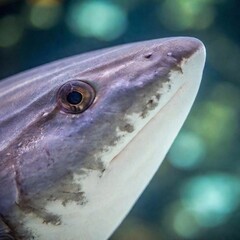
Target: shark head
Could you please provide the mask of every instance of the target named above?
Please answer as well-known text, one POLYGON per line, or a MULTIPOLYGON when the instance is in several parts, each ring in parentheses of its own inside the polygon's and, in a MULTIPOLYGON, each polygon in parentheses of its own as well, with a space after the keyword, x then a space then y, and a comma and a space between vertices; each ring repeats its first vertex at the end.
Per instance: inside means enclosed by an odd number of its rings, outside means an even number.
MULTIPOLYGON (((33 121, 18 122, 25 130, 19 132, 15 139, 21 139, 21 144, 17 149, 13 143, 7 150, 14 153, 15 159, 13 164, 18 180, 13 192, 14 200, 19 205, 7 207, 10 214, 5 214, 21 237, 33 236, 37 239, 53 239, 57 236, 61 236, 65 239, 107 239, 122 221, 149 182, 160 165, 181 127, 189 112, 197 93, 200 83, 205 60, 205 48, 199 40, 192 38, 180 37, 154 40, 124 45, 81 55, 58 61, 20 75, 19 87, 14 87, 13 92, 28 88, 27 92, 21 91, 21 103, 25 102, 26 95, 35 96, 27 116, 33 121), (20 216, 22 220, 20 225, 16 219, 20 216)), ((10 85, 14 83, 14 79, 8 81, 10 85)))

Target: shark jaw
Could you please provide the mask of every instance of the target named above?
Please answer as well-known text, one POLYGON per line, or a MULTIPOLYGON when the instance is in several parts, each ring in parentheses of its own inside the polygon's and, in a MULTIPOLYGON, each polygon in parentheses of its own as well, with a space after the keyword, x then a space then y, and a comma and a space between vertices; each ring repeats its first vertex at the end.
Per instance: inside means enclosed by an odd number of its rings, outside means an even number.
MULTIPOLYGON (((122 142, 118 146, 107 149, 105 154, 102 157, 106 167, 104 173, 94 170, 86 170, 86 174, 79 176, 75 175, 75 182, 80 186, 86 198, 86 202, 81 205, 75 202, 69 202, 64 206, 61 201, 50 201, 46 206, 46 211, 61 217, 61 224, 43 224, 42 220, 29 213, 25 221, 25 226, 33 232, 37 239, 56 239, 71 240, 75 239, 88 240, 95 240, 108 239, 127 214, 147 185, 160 165, 181 127, 189 112, 197 93, 201 79, 205 60, 205 50, 202 44, 195 53, 183 61, 181 67, 181 71, 173 70, 170 74, 170 81, 174 82, 173 88, 170 95, 166 93, 159 106, 154 109, 139 125, 135 126, 135 131, 123 138, 122 142)), ((130 122, 136 122, 137 115, 128 116, 130 122)))

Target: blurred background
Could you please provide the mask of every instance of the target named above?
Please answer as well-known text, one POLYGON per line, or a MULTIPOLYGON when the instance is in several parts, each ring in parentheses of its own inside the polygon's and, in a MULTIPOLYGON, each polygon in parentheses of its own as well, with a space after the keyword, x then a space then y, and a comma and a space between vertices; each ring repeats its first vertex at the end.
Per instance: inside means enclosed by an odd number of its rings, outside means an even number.
POLYGON ((94 1, 28 0, 24 1, 10 0, 0 0, 0 79, 51 61, 76 54, 105 47, 136 41, 173 36, 193 36, 199 38, 205 43, 207 51, 207 60, 202 83, 198 96, 190 115, 161 167, 142 196, 128 216, 110 240, 182 240, 187 239, 206 240, 240 240, 240 69, 239 65, 240 53, 240 1, 236 0, 130 0, 94 1))

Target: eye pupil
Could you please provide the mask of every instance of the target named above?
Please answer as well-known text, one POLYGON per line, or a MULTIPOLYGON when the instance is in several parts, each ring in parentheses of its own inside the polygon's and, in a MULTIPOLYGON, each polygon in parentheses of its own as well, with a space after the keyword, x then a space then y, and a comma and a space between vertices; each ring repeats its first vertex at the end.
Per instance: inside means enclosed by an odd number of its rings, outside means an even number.
POLYGON ((67 96, 67 101, 71 104, 75 105, 80 103, 81 102, 83 97, 81 93, 76 91, 74 91, 70 92, 67 96))

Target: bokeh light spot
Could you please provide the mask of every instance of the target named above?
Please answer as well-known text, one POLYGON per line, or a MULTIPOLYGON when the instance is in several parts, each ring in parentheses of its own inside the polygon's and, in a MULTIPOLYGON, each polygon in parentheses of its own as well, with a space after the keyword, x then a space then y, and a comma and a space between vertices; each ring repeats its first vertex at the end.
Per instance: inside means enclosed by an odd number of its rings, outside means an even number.
POLYGON ((191 239, 197 235, 199 230, 199 227, 194 218, 188 211, 187 209, 182 209, 181 207, 175 214, 173 225, 175 232, 180 236, 186 238, 191 239))
POLYGON ((30 17, 30 22, 32 26, 41 29, 49 29, 55 26, 58 22, 60 18, 61 12, 61 6, 58 1, 50 1, 44 0, 46 1, 36 1, 35 4, 31 5, 30 14, 29 19, 30 17))
POLYGON ((10 47, 18 43, 21 38, 23 34, 23 28, 21 24, 21 22, 17 17, 13 15, 10 15, 5 17, 0 20, 0 47, 4 48, 6 47, 10 47))
POLYGON ((213 0, 180 0, 182 1, 174 0, 165 0, 162 4, 159 13, 159 18, 162 24, 168 28, 173 30, 177 30, 181 31, 189 29, 204 29, 210 26, 214 20, 215 14, 214 7, 212 6, 213 0))
POLYGON ((200 137, 195 134, 190 132, 186 132, 182 131, 178 136, 175 141, 169 153, 169 158, 168 158, 170 162, 174 167, 186 169, 191 169, 197 167, 203 159, 205 155, 206 151, 206 148, 204 143, 201 139, 200 137))
POLYGON ((226 87, 221 90, 223 92, 217 92, 218 96, 215 96, 216 99, 212 100, 211 99, 207 101, 201 103, 201 105, 196 107, 196 113, 191 116, 189 123, 194 132, 197 132, 199 136, 203 138, 209 151, 213 151, 221 155, 223 151, 225 151, 228 146, 232 141, 237 131, 238 126, 237 117, 237 113, 236 109, 228 103, 224 103, 224 99, 228 94, 228 88, 226 87), (225 147, 218 147, 223 146, 225 147))
POLYGON ((240 202, 240 179, 234 176, 221 173, 217 173, 209 175, 197 177, 190 179, 183 187, 181 192, 182 194, 182 201, 183 205, 186 209, 190 211, 197 221, 200 226, 207 227, 214 227, 226 221, 230 213, 232 213, 238 206, 240 202))
POLYGON ((75 2, 70 8, 70 10, 66 20, 70 30, 75 34, 81 36, 90 37, 94 37, 103 40, 109 41, 117 38, 123 33, 126 28, 127 23, 127 19, 125 11, 118 6, 112 3, 97 1, 93 1, 91 2, 84 2, 86 3, 75 2))

